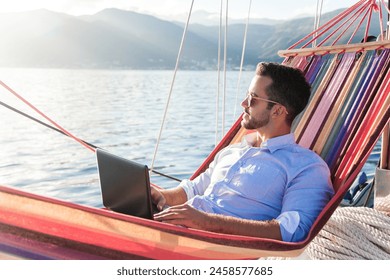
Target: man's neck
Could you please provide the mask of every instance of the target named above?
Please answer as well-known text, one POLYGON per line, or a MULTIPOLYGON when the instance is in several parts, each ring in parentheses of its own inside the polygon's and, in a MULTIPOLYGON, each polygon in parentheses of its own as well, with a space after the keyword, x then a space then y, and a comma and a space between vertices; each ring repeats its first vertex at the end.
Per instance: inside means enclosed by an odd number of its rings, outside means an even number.
POLYGON ((269 139, 292 133, 290 128, 286 129, 288 128, 284 129, 283 129, 276 131, 262 131, 262 129, 258 129, 257 132, 256 145, 258 148, 261 144, 269 139))

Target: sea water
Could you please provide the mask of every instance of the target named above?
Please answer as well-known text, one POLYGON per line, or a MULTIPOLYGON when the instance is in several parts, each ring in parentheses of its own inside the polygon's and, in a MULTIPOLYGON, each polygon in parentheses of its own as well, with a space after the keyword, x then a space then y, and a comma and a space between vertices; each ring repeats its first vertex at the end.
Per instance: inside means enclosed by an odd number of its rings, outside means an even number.
MULTIPOLYGON (((200 165, 241 113, 240 101, 245 97, 246 91, 254 72, 228 72, 224 84, 222 74, 218 85, 218 73, 210 71, 179 71, 174 82, 169 104, 167 102, 173 78, 173 71, 103 70, 59 69, 12 69, 0 68, 0 79, 57 123, 77 137, 120 156, 151 166, 154 156, 160 128, 163 127, 154 163, 154 170, 182 179, 188 178, 200 165), (167 109, 165 123, 161 124, 167 109)), ((0 184, 16 187, 35 193, 81 204, 98 207, 102 206, 95 154, 74 140, 22 116, 0 105, 0 145, 1 149, 0 162, 0 184)), ((0 100, 42 121, 49 122, 3 88, 0 88, 0 100)), ((152 174, 151 181, 165 188, 175 187, 179 182, 152 174)), ((377 148, 364 168, 369 175, 374 174, 378 153, 377 148)))
MULTIPOLYGON (((154 156, 157 140, 166 108, 167 112, 154 165, 154 170, 182 179, 188 178, 201 164, 222 136, 222 115, 225 111, 225 122, 224 131, 226 132, 242 111, 239 104, 254 73, 244 72, 238 86, 239 72, 227 72, 226 91, 222 82, 218 87, 218 73, 209 71, 179 71, 174 82, 169 106, 167 102, 174 71, 97 70, 63 69, 2 69, 0 71, 0 79, 52 119, 77 137, 115 154, 150 166, 154 156)), ((0 144, 1 148, 0 167, 0 184, 17 187, 33 192, 91 206, 101 206, 101 200, 95 154, 72 139, 17 114, 0 105, 0 144)), ((48 123, 45 119, 4 89, 0 87, 0 100, 32 116, 48 123)), ((175 187, 179 182, 153 175, 151 181, 163 187, 175 187)))

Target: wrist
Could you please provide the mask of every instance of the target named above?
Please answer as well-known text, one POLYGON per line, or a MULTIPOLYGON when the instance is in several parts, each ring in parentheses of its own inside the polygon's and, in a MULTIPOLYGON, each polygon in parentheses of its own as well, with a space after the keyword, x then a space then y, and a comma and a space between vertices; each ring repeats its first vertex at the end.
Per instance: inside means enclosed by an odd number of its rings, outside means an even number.
POLYGON ((181 187, 176 187, 178 188, 170 189, 165 189, 161 191, 161 195, 164 196, 167 205, 172 206, 182 204, 186 202, 187 201, 187 197, 185 192, 184 191, 181 187))

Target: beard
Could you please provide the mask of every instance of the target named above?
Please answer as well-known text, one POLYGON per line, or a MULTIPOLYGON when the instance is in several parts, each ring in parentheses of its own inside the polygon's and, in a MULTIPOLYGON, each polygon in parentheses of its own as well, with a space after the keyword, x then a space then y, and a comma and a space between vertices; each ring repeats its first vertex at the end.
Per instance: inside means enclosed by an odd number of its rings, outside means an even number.
POLYGON ((263 112, 258 118, 252 117, 246 109, 245 112, 248 115, 244 115, 242 120, 241 124, 244 128, 249 130, 256 129, 266 126, 269 122, 270 118, 269 113, 265 112, 263 112))

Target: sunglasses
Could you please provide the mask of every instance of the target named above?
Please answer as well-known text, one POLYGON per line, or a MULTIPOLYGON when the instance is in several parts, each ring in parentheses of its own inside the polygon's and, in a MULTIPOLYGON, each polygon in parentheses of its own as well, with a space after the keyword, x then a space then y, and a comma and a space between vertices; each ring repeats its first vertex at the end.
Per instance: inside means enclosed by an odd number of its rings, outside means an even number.
MULTIPOLYGON (((280 105, 286 108, 285 106, 275 101, 259 97, 256 96, 255 97, 253 92, 247 92, 246 98, 245 98, 247 101, 247 106, 250 107, 253 99, 257 100, 261 100, 267 102, 275 104, 280 105)), ((285 109, 287 115, 288 113, 287 108, 286 110, 285 109)))

